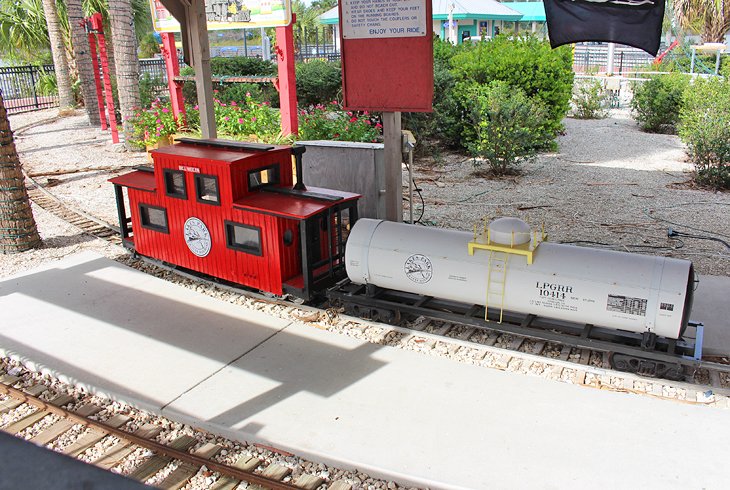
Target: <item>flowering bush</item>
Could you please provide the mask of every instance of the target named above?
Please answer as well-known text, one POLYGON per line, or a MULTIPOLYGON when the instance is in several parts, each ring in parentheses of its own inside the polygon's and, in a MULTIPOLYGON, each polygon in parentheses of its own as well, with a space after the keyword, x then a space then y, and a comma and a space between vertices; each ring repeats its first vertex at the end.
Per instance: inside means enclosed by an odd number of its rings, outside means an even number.
POLYGON ((378 122, 373 122, 369 113, 366 111, 361 114, 343 111, 341 107, 337 101, 333 101, 326 106, 320 104, 308 109, 301 110, 299 122, 299 139, 304 140, 332 140, 362 142, 376 142, 381 133, 382 125, 378 122))
POLYGON ((132 132, 130 136, 130 141, 137 146, 144 147, 153 145, 165 137, 175 134, 179 128, 178 124, 169 105, 163 105, 158 98, 149 108, 137 111, 133 116, 126 119, 132 132))
POLYGON ((269 141, 280 133, 280 112, 272 108, 268 102, 259 103, 253 100, 250 93, 246 93, 246 99, 240 103, 233 101, 225 103, 215 99, 215 115, 217 128, 221 134, 232 136, 241 136, 264 141, 269 141))

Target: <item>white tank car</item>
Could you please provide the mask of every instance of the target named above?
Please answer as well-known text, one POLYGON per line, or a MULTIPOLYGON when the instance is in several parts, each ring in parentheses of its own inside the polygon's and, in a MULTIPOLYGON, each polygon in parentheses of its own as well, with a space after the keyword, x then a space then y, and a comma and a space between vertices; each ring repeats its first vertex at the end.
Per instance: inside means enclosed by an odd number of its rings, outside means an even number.
MULTIPOLYGON (((669 338, 678 338, 686 326, 691 308, 694 275, 691 261, 544 242, 534 250, 532 265, 525 256, 508 254, 504 278, 488 280, 490 250, 476 250, 472 256, 468 251, 468 244, 474 237, 472 233, 369 219, 359 219, 353 228, 347 242, 346 267, 348 276, 353 283, 366 284, 471 304, 486 305, 488 282, 491 281, 489 306, 508 311, 585 324, 589 324, 641 333, 650 332, 669 338)), ((509 217, 511 229, 521 231, 527 224, 509 217)), ((508 233, 501 237, 498 226, 494 229, 492 240, 504 240, 508 233)))

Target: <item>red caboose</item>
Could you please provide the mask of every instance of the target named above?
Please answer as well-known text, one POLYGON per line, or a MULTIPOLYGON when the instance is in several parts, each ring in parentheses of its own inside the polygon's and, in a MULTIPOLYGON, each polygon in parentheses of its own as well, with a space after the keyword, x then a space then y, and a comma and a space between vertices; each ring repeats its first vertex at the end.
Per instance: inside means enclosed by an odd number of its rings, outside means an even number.
POLYGON ((344 276, 344 250, 347 226, 357 221, 357 194, 317 188, 305 188, 300 177, 293 187, 292 154, 297 159, 297 175, 301 176, 301 158, 304 148, 243 143, 223 140, 200 140, 184 138, 174 145, 153 151, 154 168, 144 167, 110 180, 114 184, 122 237, 125 245, 140 254, 217 278, 280 295, 286 293, 307 299, 344 276), (123 188, 127 188, 131 219, 124 201, 123 188))

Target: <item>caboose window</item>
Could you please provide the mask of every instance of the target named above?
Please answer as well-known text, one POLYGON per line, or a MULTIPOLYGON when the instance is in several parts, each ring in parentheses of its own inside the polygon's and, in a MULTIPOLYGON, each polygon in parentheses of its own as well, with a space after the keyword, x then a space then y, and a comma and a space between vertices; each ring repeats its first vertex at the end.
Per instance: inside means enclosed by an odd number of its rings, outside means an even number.
POLYGON ((161 232, 169 233, 167 218, 167 213, 165 208, 157 207, 144 204, 139 205, 141 223, 142 227, 161 232))
POLYGON ((187 199, 187 192, 184 172, 170 169, 163 169, 166 194, 171 197, 187 199))
POLYGON ((249 192, 267 185, 272 185, 279 184, 280 180, 279 175, 279 166, 272 166, 264 168, 250 171, 248 175, 249 187, 249 192))
POLYGON ((228 248, 254 255, 262 256, 261 232, 258 227, 225 221, 226 231, 226 239, 228 248))
POLYGON ((218 184, 218 177, 211 175, 196 174, 195 178, 196 194, 198 202, 201 202, 211 204, 219 204, 220 200, 218 184))

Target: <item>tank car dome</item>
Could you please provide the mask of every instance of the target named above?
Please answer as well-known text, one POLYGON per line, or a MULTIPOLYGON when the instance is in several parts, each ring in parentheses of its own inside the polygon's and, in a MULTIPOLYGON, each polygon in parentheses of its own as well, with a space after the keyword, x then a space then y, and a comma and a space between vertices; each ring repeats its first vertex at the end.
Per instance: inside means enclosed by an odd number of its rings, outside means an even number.
POLYGON ((504 217, 493 220, 489 225, 490 241, 502 245, 520 245, 530 242, 531 238, 531 230, 529 225, 524 221, 520 219, 512 217, 504 217))

